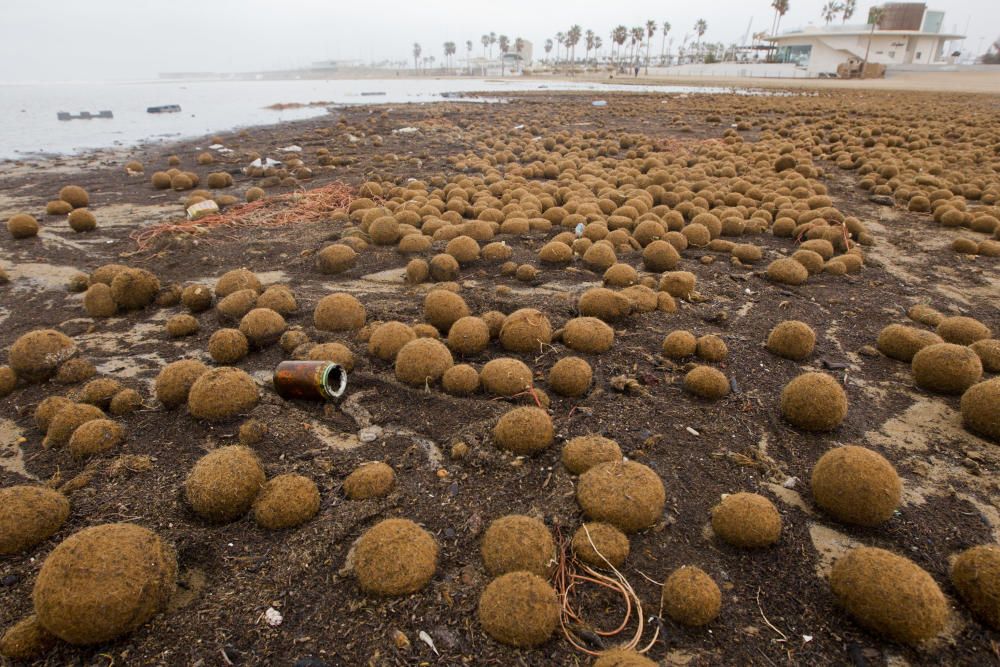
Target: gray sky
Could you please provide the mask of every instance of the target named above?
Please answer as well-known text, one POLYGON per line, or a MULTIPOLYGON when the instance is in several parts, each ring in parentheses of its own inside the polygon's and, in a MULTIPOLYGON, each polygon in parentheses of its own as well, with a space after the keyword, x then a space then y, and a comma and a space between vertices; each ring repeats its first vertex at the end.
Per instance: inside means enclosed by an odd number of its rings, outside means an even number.
MULTIPOLYGON (((616 25, 637 26, 649 19, 671 22, 675 50, 700 17, 709 23, 705 41, 729 43, 741 41, 751 20, 753 31, 770 30, 773 16, 769 0, 703 0, 699 2, 532 0, 370 0, 346 2, 339 0, 2 0, 0 23, 0 81, 67 81, 151 78, 161 71, 240 71, 303 66, 321 59, 411 59, 412 42, 421 42, 424 54, 443 59, 442 42, 455 41, 462 58, 467 38, 474 41, 474 54, 481 54, 480 35, 491 31, 532 40, 537 58, 546 39, 576 23, 601 35, 607 50, 609 31, 616 25)), ((932 0, 927 6, 946 11, 944 30, 962 32, 969 26, 965 48, 979 53, 1000 35, 1000 0, 932 0)), ((825 0, 794 0, 781 25, 788 28, 821 23, 820 12, 825 0)), ((861 0, 853 22, 863 22, 872 3, 861 0)), ((661 45, 658 33, 652 46, 655 54, 661 45)))

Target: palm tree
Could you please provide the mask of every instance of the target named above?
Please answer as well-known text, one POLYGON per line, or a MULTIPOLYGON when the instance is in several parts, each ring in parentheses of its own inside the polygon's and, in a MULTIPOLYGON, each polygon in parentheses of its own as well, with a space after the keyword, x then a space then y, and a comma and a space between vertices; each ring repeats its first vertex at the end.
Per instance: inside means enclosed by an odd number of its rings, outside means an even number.
POLYGON ((595 36, 594 41, 595 62, 599 61, 598 60, 598 54, 603 44, 602 40, 599 36, 595 36))
POLYGON ((871 29, 868 37, 865 56, 862 65, 862 75, 867 64, 870 51, 871 41, 873 35, 876 28, 882 19, 884 14, 884 8, 880 7, 872 7, 869 11, 869 22, 871 25, 871 29))
POLYGON ((455 42, 448 41, 444 43, 444 51, 447 63, 450 63, 451 56, 452 56, 456 53, 457 49, 455 42))
POLYGON ((481 37, 481 42, 483 46, 483 57, 486 58, 486 49, 490 43, 490 36, 484 33, 481 37))
POLYGON ((471 75, 471 53, 473 48, 473 44, 472 40, 466 40, 467 60, 467 70, 471 75))
POLYGON ((544 44, 544 49, 547 57, 547 59, 553 48, 553 41, 551 38, 547 38, 544 44))
POLYGON ((567 33, 566 38, 567 45, 571 50, 570 59, 571 65, 575 60, 575 46, 580 41, 582 34, 582 28, 578 25, 573 25, 567 33))
POLYGON ((707 22, 703 19, 699 19, 696 23, 694 27, 695 32, 698 36, 696 43, 696 52, 700 46, 701 39, 704 34, 707 30, 707 22))
POLYGON ((842 23, 844 23, 853 16, 856 10, 856 6, 857 0, 845 0, 841 7, 842 11, 842 23))
POLYGON ((594 47, 595 39, 595 35, 594 31, 588 29, 585 34, 585 41, 586 51, 585 60, 589 60, 589 53, 594 47))
POLYGON ((490 49, 489 54, 492 59, 492 51, 493 45, 497 43, 497 36, 495 32, 489 32, 489 45, 490 49))
POLYGON ((672 27, 668 21, 664 21, 662 29, 661 38, 661 63, 665 63, 665 54, 666 38, 672 27))
POLYGON ((510 45, 509 38, 505 35, 499 35, 499 46, 501 54, 501 76, 505 75, 504 74, 504 56, 509 50, 510 45))
POLYGON ((638 49, 642 44, 645 34, 645 30, 644 26, 636 26, 631 29, 630 34, 630 42, 632 49, 632 55, 629 62, 638 62, 638 49))
POLYGON ((559 48, 565 43, 566 39, 566 35, 562 32, 558 32, 556 35, 557 48, 556 49, 556 64, 559 60, 559 48))
POLYGON ((646 32, 647 38, 646 49, 645 74, 648 75, 649 57, 649 51, 652 39, 657 29, 657 22, 653 20, 648 20, 646 24, 646 32))
POLYGON ((619 60, 622 60, 622 47, 628 37, 628 29, 623 25, 619 25, 612 31, 612 39, 614 43, 618 45, 619 60))
POLYGON ((841 10, 841 5, 833 0, 829 0, 822 8, 822 16, 828 26, 830 24, 841 10))
POLYGON ((775 17, 772 23, 772 29, 771 34, 776 36, 781 19, 789 9, 789 0, 773 0, 771 5, 775 10, 775 17))
POLYGON ((418 60, 422 52, 422 48, 420 44, 415 42, 412 50, 414 61, 415 67, 415 71, 419 69, 418 60))

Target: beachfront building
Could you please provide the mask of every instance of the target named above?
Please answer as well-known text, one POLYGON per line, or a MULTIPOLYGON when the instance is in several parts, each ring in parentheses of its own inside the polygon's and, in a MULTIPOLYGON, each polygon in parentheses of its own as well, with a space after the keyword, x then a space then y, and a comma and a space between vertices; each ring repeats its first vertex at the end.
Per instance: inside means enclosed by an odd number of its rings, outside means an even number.
POLYGON ((883 5, 881 18, 876 24, 871 13, 867 24, 831 24, 801 28, 766 37, 775 47, 774 60, 783 63, 792 63, 806 71, 808 76, 823 76, 835 74, 839 65, 854 60, 880 64, 888 67, 917 65, 930 66, 949 64, 951 56, 948 42, 963 39, 963 35, 946 33, 943 29, 944 12, 927 9, 926 3, 887 3, 883 5))

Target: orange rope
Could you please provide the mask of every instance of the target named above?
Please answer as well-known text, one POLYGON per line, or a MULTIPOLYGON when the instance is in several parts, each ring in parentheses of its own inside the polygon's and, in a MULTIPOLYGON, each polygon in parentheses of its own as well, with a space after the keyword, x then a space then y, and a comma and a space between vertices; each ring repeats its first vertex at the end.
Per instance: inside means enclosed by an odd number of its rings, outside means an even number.
POLYGON ((198 219, 157 225, 133 232, 130 236, 136 243, 139 251, 147 249, 156 238, 164 234, 177 233, 198 233, 214 227, 274 227, 319 220, 330 212, 347 208, 354 199, 353 188, 340 181, 335 181, 324 186, 310 190, 301 190, 230 207, 224 212, 198 219))

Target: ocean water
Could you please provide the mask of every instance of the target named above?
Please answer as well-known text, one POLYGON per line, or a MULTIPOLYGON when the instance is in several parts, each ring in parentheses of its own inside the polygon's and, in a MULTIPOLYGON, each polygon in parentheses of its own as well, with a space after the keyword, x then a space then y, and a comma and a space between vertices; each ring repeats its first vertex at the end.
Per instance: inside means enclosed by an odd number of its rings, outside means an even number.
POLYGON ((540 90, 592 90, 598 100, 601 93, 619 90, 673 93, 722 92, 726 89, 676 86, 643 86, 564 82, 530 79, 448 79, 291 80, 287 81, 170 81, 107 83, 0 84, 0 159, 14 159, 40 155, 72 154, 91 149, 129 146, 148 141, 169 141, 250 126, 308 118, 326 113, 325 106, 277 111, 264 108, 275 103, 305 103, 321 101, 339 104, 396 104, 440 101, 443 93, 478 91, 494 93, 499 100, 505 92, 540 90), (97 112, 111 109, 114 119, 57 121, 57 112, 97 112), (181 113, 146 114, 146 107, 178 103, 181 113), (364 96, 364 92, 384 92, 379 96, 364 96))

